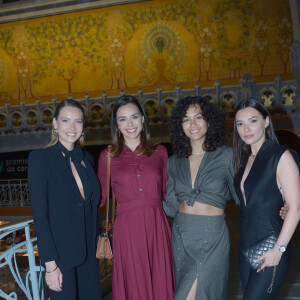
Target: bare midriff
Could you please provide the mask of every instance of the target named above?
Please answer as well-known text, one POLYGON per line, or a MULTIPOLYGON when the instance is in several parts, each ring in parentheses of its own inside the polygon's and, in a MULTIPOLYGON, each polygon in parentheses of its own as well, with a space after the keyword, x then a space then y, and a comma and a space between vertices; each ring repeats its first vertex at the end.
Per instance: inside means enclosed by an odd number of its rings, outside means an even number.
POLYGON ((212 216, 215 215, 223 215, 224 213, 224 209, 218 208, 210 205, 197 202, 194 203, 194 206, 188 206, 186 203, 186 201, 184 201, 179 205, 178 210, 180 212, 189 214, 200 215, 212 216))

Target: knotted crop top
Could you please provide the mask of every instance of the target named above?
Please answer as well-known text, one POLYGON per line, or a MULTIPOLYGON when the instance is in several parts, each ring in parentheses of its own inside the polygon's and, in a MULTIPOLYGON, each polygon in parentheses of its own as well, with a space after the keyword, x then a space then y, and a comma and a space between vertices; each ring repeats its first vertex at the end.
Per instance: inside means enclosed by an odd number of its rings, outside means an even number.
POLYGON ((205 153, 198 171, 194 184, 194 188, 192 188, 191 176, 189 158, 179 158, 175 155, 169 158, 167 165, 167 171, 168 177, 166 185, 167 191, 166 199, 163 202, 164 211, 169 216, 174 217, 181 202, 186 201, 187 205, 193 206, 196 201, 200 203, 212 205, 218 208, 225 209, 227 201, 233 198, 238 205, 239 203, 238 197, 236 195, 233 183, 234 176, 233 159, 232 149, 226 145, 213 151, 205 153))

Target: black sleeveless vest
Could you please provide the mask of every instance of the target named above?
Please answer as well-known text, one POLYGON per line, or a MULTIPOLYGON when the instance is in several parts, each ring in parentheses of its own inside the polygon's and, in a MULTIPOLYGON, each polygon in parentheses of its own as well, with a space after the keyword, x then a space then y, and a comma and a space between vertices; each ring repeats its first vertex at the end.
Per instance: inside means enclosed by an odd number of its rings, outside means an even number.
MULTIPOLYGON (((240 214, 239 237, 239 247, 243 249, 247 248, 266 236, 269 232, 273 231, 278 236, 283 225, 283 221, 279 215, 280 208, 283 206, 283 199, 281 193, 278 188, 276 178, 276 172, 279 161, 282 155, 287 149, 274 143, 270 140, 266 140, 259 150, 252 167, 244 183, 245 196, 247 203, 245 204, 240 187, 241 180, 247 163, 248 156, 244 161, 237 177, 234 182, 236 193, 240 200, 240 214)), ((291 151, 299 167, 299 157, 297 160, 297 155, 293 150, 291 151)))

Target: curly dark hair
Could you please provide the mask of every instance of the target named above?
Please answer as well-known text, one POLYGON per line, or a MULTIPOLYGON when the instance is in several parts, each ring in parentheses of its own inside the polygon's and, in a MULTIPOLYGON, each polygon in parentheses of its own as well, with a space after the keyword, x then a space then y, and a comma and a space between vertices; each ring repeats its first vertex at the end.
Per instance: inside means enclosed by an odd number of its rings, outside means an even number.
POLYGON ((201 109, 203 118, 209 124, 207 131, 204 143, 203 144, 203 151, 212 151, 226 144, 227 136, 225 125, 225 121, 223 116, 212 103, 210 103, 208 97, 188 96, 178 101, 175 107, 173 107, 170 120, 170 125, 169 127, 171 144, 174 154, 181 158, 184 157, 189 157, 192 153, 192 151, 189 138, 185 134, 182 126, 182 122, 189 108, 194 105, 199 105, 201 109))

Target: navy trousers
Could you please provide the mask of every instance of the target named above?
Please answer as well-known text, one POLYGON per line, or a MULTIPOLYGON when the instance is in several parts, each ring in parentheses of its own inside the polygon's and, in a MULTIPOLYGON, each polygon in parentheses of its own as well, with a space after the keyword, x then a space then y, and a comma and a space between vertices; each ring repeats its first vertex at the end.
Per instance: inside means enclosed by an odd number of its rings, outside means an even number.
POLYGON ((63 283, 61 292, 57 292, 50 290, 50 299, 53 300, 87 300, 85 299, 94 300, 101 300, 102 295, 101 290, 100 271, 98 262, 95 257, 88 257, 86 261, 81 265, 77 267, 69 269, 61 270, 63 275, 63 283))
POLYGON ((276 300, 280 288, 288 272, 290 264, 291 254, 291 250, 289 246, 284 254, 283 254, 279 264, 278 264, 274 271, 274 267, 266 267, 263 272, 258 273, 250 267, 250 264, 246 261, 244 256, 240 250, 239 252, 238 259, 240 275, 242 284, 244 297, 242 298, 245 300, 276 300))
POLYGON ((92 218, 91 214, 92 214, 91 208, 86 204, 85 209, 86 240, 87 256, 85 261, 80 265, 76 267, 67 269, 61 268, 63 276, 62 291, 58 292, 50 290, 50 300, 102 300, 100 272, 99 262, 96 258, 96 252, 95 245, 93 242, 92 229, 93 226, 91 222, 92 218))

